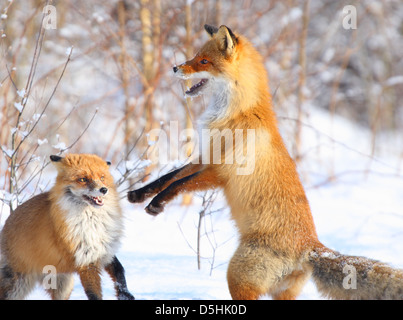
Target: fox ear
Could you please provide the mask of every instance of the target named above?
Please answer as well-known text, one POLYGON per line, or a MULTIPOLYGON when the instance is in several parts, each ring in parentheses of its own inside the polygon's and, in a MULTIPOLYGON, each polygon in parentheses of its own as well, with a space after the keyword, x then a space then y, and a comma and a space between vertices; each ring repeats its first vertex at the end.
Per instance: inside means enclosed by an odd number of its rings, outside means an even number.
POLYGON ((55 155, 51 155, 50 158, 52 162, 60 162, 63 158, 59 156, 55 155))
POLYGON ((224 25, 222 25, 218 30, 216 36, 215 34, 215 38, 217 38, 219 46, 219 49, 224 52, 228 57, 232 54, 236 44, 237 44, 238 39, 230 29, 224 25))
POLYGON ((211 37, 212 37, 217 33, 219 29, 217 27, 210 25, 206 24, 205 23, 204 28, 210 36, 211 37))

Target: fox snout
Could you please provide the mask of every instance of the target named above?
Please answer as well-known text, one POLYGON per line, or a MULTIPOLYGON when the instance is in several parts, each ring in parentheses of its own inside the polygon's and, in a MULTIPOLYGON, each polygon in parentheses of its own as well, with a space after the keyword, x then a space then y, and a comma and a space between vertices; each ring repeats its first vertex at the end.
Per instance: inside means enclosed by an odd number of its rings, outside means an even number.
POLYGON ((85 186, 77 188, 78 187, 70 186, 67 190, 67 195, 76 197, 74 201, 77 201, 78 198, 80 202, 83 201, 96 206, 103 206, 106 198, 105 196, 108 194, 109 190, 108 188, 102 185, 92 182, 85 186))
POLYGON ((102 188, 95 188, 91 190, 91 188, 89 193, 86 193, 84 190, 84 193, 82 197, 88 202, 93 205, 98 206, 103 206, 104 204, 104 197, 108 192, 108 188, 104 187, 100 187, 102 188))
POLYGON ((184 71, 184 65, 187 63, 183 63, 183 64, 176 66, 178 65, 173 66, 173 71, 175 75, 175 76, 181 79, 185 79, 190 76, 188 75, 189 76, 185 76, 184 71))
POLYGON ((87 190, 93 193, 98 193, 98 191, 101 195, 105 195, 108 193, 108 189, 102 182, 94 181, 89 181, 86 186, 87 190))
POLYGON ((87 189, 89 190, 91 194, 95 195, 98 194, 100 196, 105 196, 108 192, 109 191, 107 187, 103 186, 98 186, 91 188, 91 187, 87 189))

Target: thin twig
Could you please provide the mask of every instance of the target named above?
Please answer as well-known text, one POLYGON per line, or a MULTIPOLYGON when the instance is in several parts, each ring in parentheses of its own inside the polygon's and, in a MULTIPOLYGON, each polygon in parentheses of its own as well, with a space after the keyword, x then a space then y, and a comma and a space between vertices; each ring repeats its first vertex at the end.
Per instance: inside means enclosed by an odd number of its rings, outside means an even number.
POLYGON ((19 148, 21 145, 33 131, 43 116, 51 101, 56 92, 57 89, 64 74, 68 64, 71 58, 71 53, 72 55, 73 48, 71 48, 71 49, 65 64, 64 65, 62 72, 59 77, 55 86, 48 100, 38 118, 34 123, 30 130, 29 130, 27 135, 21 140, 17 147, 16 147, 14 152, 17 152, 19 148))

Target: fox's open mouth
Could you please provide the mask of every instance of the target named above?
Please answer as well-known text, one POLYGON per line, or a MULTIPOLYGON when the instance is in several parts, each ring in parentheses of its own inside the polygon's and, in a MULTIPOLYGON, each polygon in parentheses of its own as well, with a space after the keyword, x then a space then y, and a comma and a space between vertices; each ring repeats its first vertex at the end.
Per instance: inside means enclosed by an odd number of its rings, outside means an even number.
POLYGON ((91 203, 92 205, 97 206, 102 206, 104 205, 103 198, 101 197, 95 197, 84 195, 84 199, 91 203))
POLYGON ((194 85, 188 90, 185 93, 190 96, 194 96, 199 94, 202 88, 208 81, 208 79, 201 79, 198 83, 194 85))

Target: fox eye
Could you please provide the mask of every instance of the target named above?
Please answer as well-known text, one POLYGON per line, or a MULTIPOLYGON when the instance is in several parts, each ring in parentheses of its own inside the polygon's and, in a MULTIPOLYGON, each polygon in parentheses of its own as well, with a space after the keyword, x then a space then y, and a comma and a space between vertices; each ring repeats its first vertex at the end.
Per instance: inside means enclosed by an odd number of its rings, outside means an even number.
POLYGON ((84 177, 80 178, 79 177, 78 182, 84 183, 89 181, 88 180, 88 179, 84 177))
POLYGON ((207 64, 209 61, 207 59, 203 59, 199 62, 202 64, 207 64))
POLYGON ((102 181, 104 181, 105 177, 103 176, 101 176, 100 179, 102 181))

